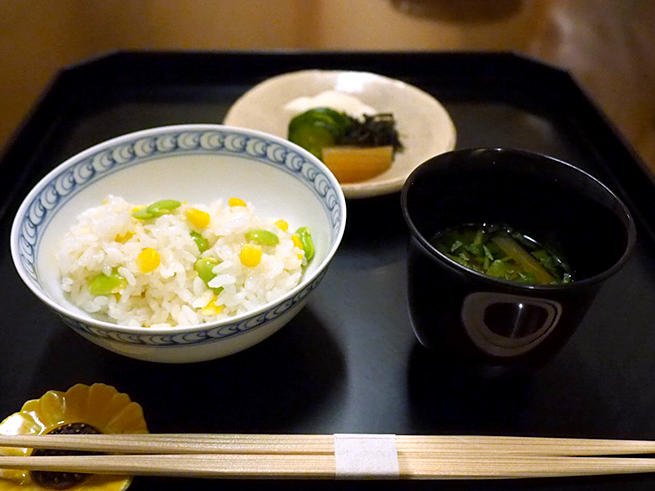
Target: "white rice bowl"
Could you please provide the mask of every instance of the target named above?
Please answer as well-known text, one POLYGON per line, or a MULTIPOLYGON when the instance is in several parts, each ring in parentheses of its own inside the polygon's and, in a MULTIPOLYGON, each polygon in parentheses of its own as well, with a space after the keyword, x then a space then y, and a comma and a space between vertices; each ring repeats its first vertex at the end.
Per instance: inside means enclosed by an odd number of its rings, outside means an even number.
MULTIPOLYGON (((190 124, 153 128, 113 138, 74 155, 47 174, 26 196, 13 221, 10 243, 13 262, 21 279, 37 298, 54 311, 77 334, 106 349, 135 359, 171 363, 185 363, 221 358, 253 346, 283 327, 302 309, 311 293, 320 283, 343 237, 346 217, 346 203, 339 184, 326 166, 307 151, 283 139, 259 131, 212 124, 190 124), (224 283, 223 313, 207 317, 197 306, 208 297, 191 276, 187 265, 176 259, 193 250, 187 238, 182 238, 172 254, 159 244, 161 264, 151 279, 172 284, 183 305, 174 299, 169 287, 151 289, 166 307, 160 318, 148 317, 160 309, 160 300, 141 313, 139 301, 120 303, 125 293, 108 296, 107 300, 91 299, 80 285, 88 280, 84 273, 78 278, 71 268, 79 252, 65 258, 84 239, 77 237, 66 245, 66 236, 76 224, 81 213, 99 206, 110 195, 121 197, 130 204, 149 204, 162 199, 175 199, 200 208, 235 196, 245 201, 260 220, 285 219, 291 232, 304 225, 311 233, 316 255, 299 273, 291 265, 279 275, 279 262, 262 259, 260 274, 242 275, 224 257, 215 280, 224 283), (233 280, 235 287, 232 297, 228 283, 233 280), (244 287, 239 294, 236 287, 242 279, 244 287), (113 308, 103 311, 103 301, 113 308), (62 267, 69 269, 63 276, 62 267)), ((124 218, 103 222, 98 241, 84 244, 84 261, 89 272, 107 260, 119 268, 135 293, 141 280, 132 272, 135 251, 117 249, 116 233, 126 228, 124 218), (113 246, 101 241, 112 237, 113 246)), ((239 247, 228 240, 211 244, 215 247, 239 247)), ((288 245, 283 233, 279 242, 288 245)))
POLYGON ((298 285, 307 262, 302 249, 295 245, 286 220, 282 217, 258 217, 252 204, 245 206, 230 206, 219 199, 208 205, 183 203, 171 212, 149 220, 142 220, 132 216, 133 211, 144 204, 129 203, 121 197, 109 195, 101 205, 85 210, 64 237, 57 252, 57 261, 61 275, 61 286, 73 304, 101 319, 127 326, 158 327, 186 326, 225 319, 252 311, 284 295, 298 285), (113 272, 124 279, 124 286, 115 294, 93 295, 88 284, 98 275, 110 276, 113 272), (222 261, 213 268, 215 277, 206 283, 193 268, 199 258, 212 258, 222 261), (246 233, 254 230, 265 230, 275 234, 279 242, 274 245, 253 244, 246 237, 246 233), (155 270, 143 272, 138 264, 138 257, 144 249, 154 250, 160 259, 155 270), (262 252, 261 259, 255 266, 245 266, 239 257, 246 243, 262 252), (208 213, 211 218, 207 226, 198 228, 187 220, 186 212, 193 209, 208 213), (211 247, 201 253, 190 232, 201 234, 211 247))

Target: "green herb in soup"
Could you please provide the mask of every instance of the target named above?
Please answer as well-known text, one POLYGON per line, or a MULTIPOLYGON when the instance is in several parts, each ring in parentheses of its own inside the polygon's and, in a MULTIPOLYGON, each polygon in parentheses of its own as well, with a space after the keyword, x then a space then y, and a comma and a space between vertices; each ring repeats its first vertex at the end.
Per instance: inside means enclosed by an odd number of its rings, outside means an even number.
POLYGON ((453 260, 470 269, 496 278, 530 284, 553 285, 570 283, 572 279, 570 268, 562 258, 526 235, 506 226, 483 224, 468 224, 444 230, 435 235, 431 242, 438 250, 453 260))

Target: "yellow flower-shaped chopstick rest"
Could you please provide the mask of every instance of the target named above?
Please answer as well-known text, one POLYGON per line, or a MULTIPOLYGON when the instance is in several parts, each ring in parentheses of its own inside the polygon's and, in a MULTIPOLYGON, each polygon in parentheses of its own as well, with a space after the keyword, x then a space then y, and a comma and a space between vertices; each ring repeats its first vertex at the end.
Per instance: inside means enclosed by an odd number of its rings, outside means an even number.
MULTIPOLYGON (((49 391, 39 399, 27 401, 19 412, 13 414, 0 423, 0 434, 6 435, 60 433, 147 433, 147 429, 141 406, 131 400, 127 394, 120 393, 113 387, 103 384, 97 383, 90 386, 81 384, 77 384, 65 392, 49 391)), ((116 476, 94 475, 54 472, 36 472, 0 469, 0 491, 44 491, 54 489, 62 489, 92 491, 123 491, 131 484, 131 476, 116 476)), ((33 449, 0 447, 0 455, 29 455, 33 449)))

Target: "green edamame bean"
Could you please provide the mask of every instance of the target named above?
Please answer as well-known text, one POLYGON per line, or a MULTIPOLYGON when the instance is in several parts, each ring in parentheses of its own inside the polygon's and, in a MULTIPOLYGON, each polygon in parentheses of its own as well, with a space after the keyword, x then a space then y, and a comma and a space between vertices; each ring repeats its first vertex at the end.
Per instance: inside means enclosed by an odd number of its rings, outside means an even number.
POLYGON ((223 287, 219 287, 215 288, 209 287, 208 283, 217 275, 212 272, 213 268, 221 262, 217 259, 212 257, 202 257, 197 260, 194 264, 194 269, 206 285, 213 290, 215 294, 219 294, 223 291, 223 287))
POLYGON ((114 270, 110 276, 103 273, 98 274, 89 281, 88 288, 92 295, 97 296, 103 296, 118 293, 128 285, 126 279, 115 271, 114 270))
POLYGON ((190 235, 196 244, 198 248, 199 252, 203 252, 209 248, 209 241, 204 237, 200 234, 194 231, 193 230, 190 234, 190 235))
POLYGON ((216 276, 212 271, 215 266, 219 264, 219 262, 216 258, 210 257, 202 257, 197 260, 194 264, 194 269, 202 280, 207 283, 216 276))
POLYGON ((145 220, 146 219, 151 219, 156 217, 157 216, 149 212, 147 207, 142 207, 132 213, 132 216, 136 218, 145 220))
POLYGON ((148 206, 147 210, 152 214, 159 216, 168 213, 182 205, 179 201, 168 199, 155 202, 148 206))
POLYGON ((171 212, 182 204, 176 200, 167 199, 155 202, 144 208, 142 208, 132 213, 133 217, 141 219, 149 219, 158 217, 164 214, 171 212))
POLYGON ((245 236, 248 241, 251 241, 261 245, 267 245, 271 246, 279 244, 279 239, 276 234, 267 230, 261 229, 255 229, 257 230, 252 230, 246 233, 245 236))
POLYGON ((300 227, 295 232, 299 239, 303 247, 305 257, 308 263, 311 261, 315 254, 315 250, 312 238, 310 233, 307 227, 300 227))

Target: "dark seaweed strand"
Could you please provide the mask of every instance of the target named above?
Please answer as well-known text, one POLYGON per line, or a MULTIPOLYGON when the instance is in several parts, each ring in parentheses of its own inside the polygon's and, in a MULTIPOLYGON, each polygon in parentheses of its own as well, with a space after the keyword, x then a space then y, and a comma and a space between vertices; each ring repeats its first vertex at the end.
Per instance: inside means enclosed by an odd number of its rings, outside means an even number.
MULTIPOLYGON (((60 490, 67 489, 81 483, 87 479, 90 474, 70 472, 42 471, 31 471, 31 476, 34 482, 43 487, 60 490)), ((102 433, 94 427, 85 423, 69 423, 56 428, 49 432, 51 434, 98 434, 102 433)), ((50 456, 73 455, 80 455, 97 454, 94 452, 88 452, 65 450, 43 449, 35 449, 32 453, 33 456, 50 456)))
POLYGON ((339 143, 343 145, 366 146, 384 146, 391 145, 395 151, 400 151, 403 147, 396 129, 394 117, 391 113, 382 113, 371 115, 364 115, 363 120, 352 118, 352 125, 339 143))

